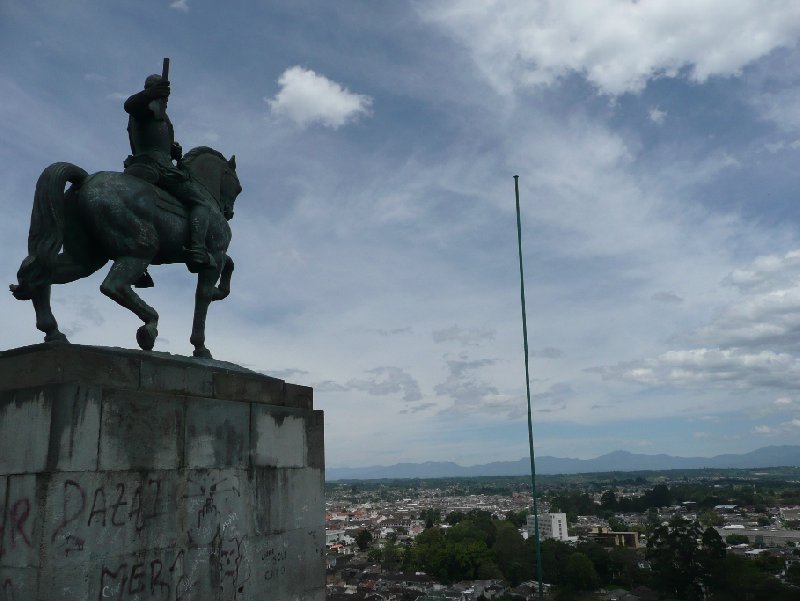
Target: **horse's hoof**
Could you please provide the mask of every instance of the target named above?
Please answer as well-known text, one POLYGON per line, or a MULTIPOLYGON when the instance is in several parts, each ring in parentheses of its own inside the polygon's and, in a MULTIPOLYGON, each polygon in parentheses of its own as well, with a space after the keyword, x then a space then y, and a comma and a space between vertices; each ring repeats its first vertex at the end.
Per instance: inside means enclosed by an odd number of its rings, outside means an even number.
POLYGON ((57 331, 54 333, 52 333, 45 336, 44 341, 46 343, 50 343, 59 344, 57 343, 65 344, 69 344, 67 337, 61 331, 57 331))
POLYGON ((142 350, 148 351, 153 349, 155 340, 156 340, 158 333, 155 325, 145 324, 138 329, 136 336, 137 342, 142 350))
POLYGON ((203 358, 210 359, 212 358, 212 354, 210 352, 207 348, 201 348, 199 349, 195 349, 193 353, 193 356, 199 358, 203 358))

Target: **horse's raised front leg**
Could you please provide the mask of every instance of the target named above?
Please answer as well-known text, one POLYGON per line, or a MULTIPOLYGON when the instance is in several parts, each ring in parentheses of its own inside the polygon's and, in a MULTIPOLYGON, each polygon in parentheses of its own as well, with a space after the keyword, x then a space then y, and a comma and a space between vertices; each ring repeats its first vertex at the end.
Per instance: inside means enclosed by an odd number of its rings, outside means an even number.
POLYGON ((225 256, 224 264, 222 268, 219 285, 214 288, 212 296, 212 301, 216 301, 225 299, 229 295, 231 279, 234 268, 234 262, 229 256, 225 256))
MULTIPOLYGON (((220 268, 207 268, 198 273, 198 280, 195 297, 195 306, 192 331, 190 341, 195 347, 193 354, 196 357, 211 358, 211 353, 205 346, 205 330, 208 307, 213 299, 216 290, 215 285, 220 275, 220 268)), ((220 265, 219 260, 216 265, 220 265)))
POLYGON ((136 314, 144 323, 137 331, 136 337, 138 345, 144 350, 151 350, 157 337, 158 313, 142 300, 132 289, 132 285, 142 275, 149 264, 149 259, 134 257, 121 257, 115 261, 100 287, 101 292, 121 305, 136 314))

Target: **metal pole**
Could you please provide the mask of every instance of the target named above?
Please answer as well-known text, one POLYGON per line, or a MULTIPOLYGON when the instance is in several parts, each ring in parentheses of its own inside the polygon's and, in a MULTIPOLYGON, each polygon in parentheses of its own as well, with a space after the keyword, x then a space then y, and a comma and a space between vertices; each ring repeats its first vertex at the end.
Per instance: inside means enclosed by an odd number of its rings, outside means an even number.
POLYGON ((535 534, 535 542, 539 599, 543 600, 542 567, 539 528, 539 516, 536 485, 532 421, 529 364, 528 336, 527 331, 526 308, 522 249, 521 220, 519 194, 519 175, 514 175, 515 186, 517 229, 519 260, 521 308, 522 316, 526 387, 529 448, 535 534))

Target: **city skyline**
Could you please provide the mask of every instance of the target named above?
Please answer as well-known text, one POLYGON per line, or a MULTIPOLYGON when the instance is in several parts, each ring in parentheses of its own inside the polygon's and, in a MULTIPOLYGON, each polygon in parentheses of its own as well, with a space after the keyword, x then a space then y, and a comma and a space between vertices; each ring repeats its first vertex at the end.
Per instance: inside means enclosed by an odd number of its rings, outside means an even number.
MULTIPOLYGON (((519 174, 536 454, 589 459, 620 448, 637 453, 710 456, 796 442, 800 429, 800 66, 800 8, 788 0, 757 4, 717 0, 617 2, 476 0, 390 3, 240 2, 223 7, 205 0, 154 1, 133 5, 79 0, 70 4, 8 0, 0 4, 0 135, 3 166, 0 268, 10 284, 23 257, 36 177, 52 161, 70 161, 91 172, 120 169, 129 150, 122 103, 171 57, 170 115, 183 150, 206 144, 236 158, 243 191, 237 202, 230 253, 236 263, 231 296, 210 308, 206 343, 217 358, 315 389, 315 408, 325 410, 327 465, 352 467, 432 460, 468 465, 518 459, 528 453, 513 176, 519 174)), ((108 267, 89 279, 53 289, 53 311, 73 343, 135 347, 136 318, 97 291, 108 267)), ((156 351, 188 355, 194 279, 181 265, 151 268, 156 287, 140 293, 161 315, 156 351)), ((0 349, 41 342, 32 307, 5 294, 0 349)))

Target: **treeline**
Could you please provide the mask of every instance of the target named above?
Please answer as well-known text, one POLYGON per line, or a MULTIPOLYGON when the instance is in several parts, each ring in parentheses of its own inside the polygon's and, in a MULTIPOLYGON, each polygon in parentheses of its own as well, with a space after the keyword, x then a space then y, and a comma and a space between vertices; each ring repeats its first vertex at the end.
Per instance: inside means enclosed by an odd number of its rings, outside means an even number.
POLYGON ((645 513, 648 509, 668 506, 674 502, 674 496, 666 485, 659 484, 637 497, 618 497, 613 490, 607 490, 602 494, 600 504, 595 503, 594 498, 587 493, 578 491, 566 491, 555 494, 550 500, 550 512, 566 512, 572 522, 576 521, 575 515, 588 515, 605 516, 610 513, 645 513))
POLYGON ((568 514, 570 521, 574 522, 577 515, 593 515, 605 517, 614 513, 645 513, 649 510, 690 501, 695 503, 698 511, 708 510, 718 505, 729 504, 744 507, 753 507, 756 512, 765 511, 769 506, 800 504, 800 490, 796 487, 779 490, 763 485, 760 490, 752 483, 745 485, 740 483, 722 488, 707 485, 691 484, 678 484, 671 488, 664 484, 659 484, 637 496, 618 496, 615 490, 607 490, 602 493, 599 506, 589 493, 578 491, 559 491, 550 497, 551 511, 560 511, 568 514))
MULTIPOLYGON (((540 550, 543 581, 557 587, 559 598, 576 600, 599 588, 648 586, 671 598, 686 600, 726 601, 736 599, 769 599, 773 601, 788 601, 798 599, 798 589, 783 584, 774 577, 784 567, 781 559, 765 556, 750 560, 726 552, 725 544, 714 528, 703 529, 700 524, 677 517, 665 525, 654 525, 648 533, 647 549, 638 551, 621 547, 606 548, 592 542, 582 542, 574 546, 554 540, 542 540, 540 550)), ((444 584, 477 579, 501 579, 512 585, 536 579, 538 568, 534 538, 523 540, 516 526, 510 521, 493 519, 486 511, 474 510, 467 513, 450 528, 435 526, 426 529, 408 546, 389 540, 382 550, 371 549, 371 559, 382 561, 385 567, 410 572, 423 571, 444 584)), ((800 562, 787 570, 787 581, 800 587, 800 562)), ((451 521, 462 516, 450 514, 451 521)))
POLYGON ((784 569, 784 561, 780 558, 767 555, 752 559, 726 553, 725 544, 716 530, 711 527, 704 530, 698 521, 687 521, 677 516, 667 524, 655 528, 648 538, 646 557, 651 566, 651 582, 653 587, 672 598, 694 601, 723 601, 743 599, 782 601, 797 600, 800 583, 800 564, 796 564, 785 573, 790 586, 784 584, 774 577, 784 569))

